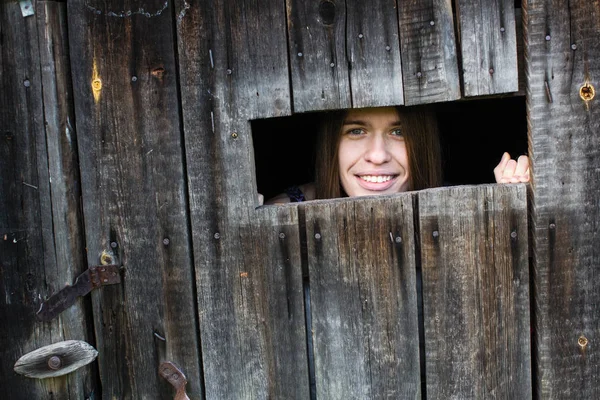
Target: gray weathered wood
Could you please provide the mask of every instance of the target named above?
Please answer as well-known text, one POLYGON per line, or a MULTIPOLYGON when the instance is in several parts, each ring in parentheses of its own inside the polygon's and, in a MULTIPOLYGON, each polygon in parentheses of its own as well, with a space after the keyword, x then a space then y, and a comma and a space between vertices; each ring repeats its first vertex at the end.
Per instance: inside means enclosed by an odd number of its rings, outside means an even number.
MULTIPOLYGON (((42 347, 24 355, 18 359, 14 366, 14 371, 27 377, 41 379, 60 376, 68 374, 93 361, 97 356, 98 352, 90 345, 84 341, 72 340, 68 340, 42 347)), ((68 395, 68 393, 62 393, 59 395, 68 395)))
POLYGON ((528 122, 530 129, 530 153, 533 165, 533 213, 535 260, 534 269, 536 384, 540 399, 600 398, 600 362, 598 342, 600 335, 600 281, 598 275, 600 240, 598 225, 600 218, 600 114, 598 93, 591 101, 583 101, 579 93, 581 87, 590 83, 597 91, 600 87, 600 32, 598 28, 599 2, 582 0, 565 2, 528 1, 524 5, 526 65, 527 73, 528 122))
POLYGON ((404 104, 398 23, 395 1, 382 0, 364 1, 348 0, 346 6, 346 45, 349 68, 352 102, 352 107, 357 108, 396 105, 404 104))
POLYGON ((530 399, 532 395, 531 372, 528 249, 526 185, 486 185, 474 187, 469 186, 428 190, 419 194, 419 216, 422 269, 425 336, 427 399, 480 399, 487 398, 530 399))
POLYGON ((317 397, 327 399, 372 398, 419 398, 420 388, 418 329, 412 201, 411 195, 384 198, 319 202, 303 205, 306 216, 312 323, 314 343, 316 386, 317 397))
POLYGON ((293 207, 281 214, 266 210, 255 210, 257 198, 249 119, 291 114, 289 75, 287 62, 285 6, 283 2, 262 1, 255 3, 228 1, 216 7, 210 2, 194 4, 179 0, 176 5, 182 99, 191 217, 206 391, 206 397, 214 399, 271 398, 308 398, 308 384, 297 217, 293 207), (282 229, 286 237, 283 241, 275 229, 282 229))
POLYGON ((87 339, 87 328, 82 301, 71 307, 55 320, 47 323, 37 322, 35 314, 43 300, 69 282, 84 269, 84 251, 80 205, 75 131, 68 129, 68 122, 72 117, 68 53, 65 35, 65 4, 37 1, 34 16, 23 17, 18 2, 3 2, 0 6, 0 130, 0 256, 1 284, 4 295, 0 297, 0 338, 0 385, 3 397, 13 399, 86 397, 95 390, 94 371, 91 367, 82 368, 76 374, 35 383, 13 371, 13 365, 22 354, 53 342, 69 339, 87 339))
POLYGON ((96 337, 103 398, 167 398, 172 395, 172 387, 158 375, 159 363, 169 360, 179 365, 189 379, 188 392, 191 398, 202 398, 199 346, 188 218, 175 58, 173 9, 164 0, 132 1, 98 1, 81 0, 68 2, 69 30, 86 234, 88 264, 99 264, 101 258, 124 266, 123 282, 92 293, 96 337))
POLYGON ((287 3, 288 37, 288 43, 292 83, 293 101, 293 108, 294 112, 334 109, 351 108, 352 104, 350 82, 348 71, 348 61, 346 53, 346 0, 338 1, 317 1, 291 0, 287 3))
POLYGON ((514 0, 457 0, 457 10, 460 44, 462 59, 462 73, 465 97, 516 92, 518 87, 517 49, 514 4, 514 0))
POLYGON ((461 95, 458 71, 458 63, 451 0, 408 0, 398 2, 398 14, 400 29, 405 105, 412 105, 447 101, 459 99, 461 95))

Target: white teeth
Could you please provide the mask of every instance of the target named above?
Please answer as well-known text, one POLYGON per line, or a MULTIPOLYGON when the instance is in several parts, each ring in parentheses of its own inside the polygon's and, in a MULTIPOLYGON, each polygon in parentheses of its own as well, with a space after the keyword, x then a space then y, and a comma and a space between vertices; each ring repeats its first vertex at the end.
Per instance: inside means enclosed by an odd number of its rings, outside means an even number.
POLYGON ((360 178, 367 182, 380 183, 386 182, 392 179, 392 175, 387 175, 381 176, 383 175, 376 176, 366 175, 362 175, 364 176, 360 176, 360 178))

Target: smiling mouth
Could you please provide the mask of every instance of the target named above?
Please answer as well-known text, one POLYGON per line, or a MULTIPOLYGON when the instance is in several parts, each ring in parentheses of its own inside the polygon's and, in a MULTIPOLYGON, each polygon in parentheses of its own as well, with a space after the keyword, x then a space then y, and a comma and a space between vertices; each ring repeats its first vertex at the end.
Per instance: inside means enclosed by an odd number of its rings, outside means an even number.
POLYGON ((389 181, 395 178, 396 175, 362 175, 357 177, 366 182, 371 183, 384 183, 389 181))

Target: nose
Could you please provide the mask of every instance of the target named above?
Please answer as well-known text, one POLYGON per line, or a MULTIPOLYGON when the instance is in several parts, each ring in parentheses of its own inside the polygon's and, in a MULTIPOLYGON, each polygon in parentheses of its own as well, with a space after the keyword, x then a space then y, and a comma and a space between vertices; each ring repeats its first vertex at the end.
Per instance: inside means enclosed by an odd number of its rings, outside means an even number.
POLYGON ((374 135, 369 138, 366 149, 364 155, 365 160, 370 162, 374 164, 382 164, 391 161, 391 154, 389 150, 387 141, 383 135, 374 135))

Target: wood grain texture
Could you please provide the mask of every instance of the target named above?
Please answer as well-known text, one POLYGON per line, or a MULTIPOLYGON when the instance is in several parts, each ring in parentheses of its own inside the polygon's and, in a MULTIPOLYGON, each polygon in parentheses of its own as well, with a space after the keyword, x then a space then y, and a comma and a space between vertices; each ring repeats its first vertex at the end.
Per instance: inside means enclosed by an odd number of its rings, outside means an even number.
MULTIPOLYGON (((32 378, 43 379, 65 375, 70 373, 92 362, 97 356, 98 352, 90 345, 84 341, 72 340, 67 340, 42 347, 24 355, 17 360, 14 367, 14 371, 22 375, 32 378)), ((61 393, 61 395, 69 395, 66 393, 61 393)))
POLYGON ((527 210, 526 185, 483 185, 474 187, 468 186, 428 190, 419 194, 419 216, 422 268, 425 336, 427 399, 474 399, 491 398, 530 399, 532 395, 531 370, 527 210))
POLYGON ((405 105, 412 105, 455 100, 460 98, 461 94, 458 70, 458 64, 452 7, 451 0, 410 0, 398 2, 398 15, 400 31, 405 105))
POLYGON ((362 398, 418 398, 420 392, 418 328, 412 202, 411 195, 347 201, 326 201, 300 205, 305 209, 310 287, 312 326, 315 360, 316 392, 318 398, 335 399, 362 398))
POLYGON ((68 1, 69 29, 85 221, 88 263, 94 265, 102 258, 124 266, 123 283, 92 292, 96 336, 103 398, 145 398, 170 397, 173 388, 158 375, 159 363, 167 360, 178 364, 189 380, 188 393, 191 398, 202 398, 201 375, 189 227, 175 63, 173 12, 166 1, 86 1, 68 1))
POLYGON ((346 2, 346 45, 347 49, 352 101, 352 107, 357 108, 396 105, 404 104, 398 22, 395 1, 383 0, 375 0, 367 2, 354 0, 346 2))
POLYGON ((517 45, 514 4, 514 0, 457 0, 457 14, 459 25, 459 33, 462 58, 462 73, 465 97, 505 93, 518 91, 517 45))
POLYGON ((36 382, 14 373, 12 364, 23 354, 51 343, 68 339, 87 339, 87 328, 82 301, 70 308, 54 321, 43 323, 36 320, 35 314, 42 301, 70 281, 84 269, 82 223, 80 211, 76 139, 75 132, 67 127, 72 115, 69 80, 69 62, 65 32, 65 4, 37 1, 34 16, 23 17, 18 1, 0 4, 0 122, 0 271, 1 279, 0 316, 4 322, 0 328, 0 385, 3 397, 16 399, 53 397, 64 400, 70 396, 86 397, 96 389, 92 367, 81 368, 77 374, 36 382))
POLYGON ((598 224, 600 220, 600 113, 597 94, 592 101, 583 101, 579 89, 587 83, 598 89, 600 85, 600 32, 598 28, 600 4, 594 1, 526 1, 523 5, 525 28, 525 57, 528 82, 527 89, 530 154, 533 166, 533 213, 535 260, 534 267, 536 385, 539 398, 572 398, 591 399, 600 397, 600 360, 598 347, 594 345, 600 337, 600 284, 598 274, 600 239, 598 224))
POLYGON ((301 112, 332 109, 351 108, 352 104, 350 81, 348 68, 349 62, 346 51, 347 42, 346 31, 346 1, 291 0, 287 2, 288 43, 293 96, 293 112, 301 112))
POLYGON ((283 2, 248 2, 226 1, 216 6, 211 2, 190 3, 176 2, 182 101, 191 216, 203 359, 207 399, 271 398, 308 398, 308 384, 299 245, 294 208, 281 215, 258 210, 250 119, 291 114, 289 75, 287 61, 285 6, 283 2), (283 229, 286 239, 282 241, 277 234, 268 229, 283 229))

